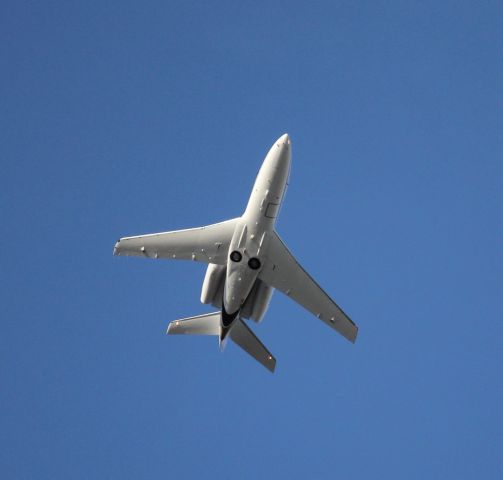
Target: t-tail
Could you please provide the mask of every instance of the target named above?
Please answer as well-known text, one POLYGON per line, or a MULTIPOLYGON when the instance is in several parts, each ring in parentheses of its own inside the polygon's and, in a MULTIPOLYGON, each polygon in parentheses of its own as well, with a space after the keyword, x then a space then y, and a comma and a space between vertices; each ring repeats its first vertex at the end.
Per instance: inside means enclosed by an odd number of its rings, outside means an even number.
POLYGON ((276 360, 272 355, 241 318, 237 317, 227 326, 223 324, 222 311, 206 314, 173 321, 168 325, 167 334, 172 335, 180 334, 193 335, 203 335, 218 336, 220 349, 223 350, 229 338, 251 356, 273 373, 276 365, 276 360))

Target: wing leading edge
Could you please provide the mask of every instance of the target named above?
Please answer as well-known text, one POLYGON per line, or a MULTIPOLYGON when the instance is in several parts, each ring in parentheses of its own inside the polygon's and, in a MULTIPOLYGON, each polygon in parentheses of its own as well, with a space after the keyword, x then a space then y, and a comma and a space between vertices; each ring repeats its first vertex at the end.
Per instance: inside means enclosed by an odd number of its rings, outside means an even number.
POLYGON ((354 344, 358 331, 358 327, 300 265, 277 234, 274 232, 271 236, 268 252, 268 259, 258 277, 267 284, 279 290, 291 298, 354 344))
POLYGON ((115 243, 114 255, 127 256, 134 256, 152 258, 194 260, 205 263, 226 264, 228 251, 238 218, 219 223, 197 228, 122 238, 115 243))

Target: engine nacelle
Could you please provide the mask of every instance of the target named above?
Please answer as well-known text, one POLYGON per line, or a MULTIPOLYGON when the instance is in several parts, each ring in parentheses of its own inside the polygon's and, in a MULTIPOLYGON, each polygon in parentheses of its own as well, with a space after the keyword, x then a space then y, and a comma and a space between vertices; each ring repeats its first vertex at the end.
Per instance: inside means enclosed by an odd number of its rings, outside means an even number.
POLYGON ((257 279, 248 297, 243 305, 241 312, 242 317, 251 319, 259 324, 267 310, 268 307, 271 300, 274 289, 258 279, 257 279))
POLYGON ((201 294, 201 302, 204 304, 211 304, 220 309, 222 305, 223 291, 225 281, 226 265, 209 264, 204 279, 201 294))

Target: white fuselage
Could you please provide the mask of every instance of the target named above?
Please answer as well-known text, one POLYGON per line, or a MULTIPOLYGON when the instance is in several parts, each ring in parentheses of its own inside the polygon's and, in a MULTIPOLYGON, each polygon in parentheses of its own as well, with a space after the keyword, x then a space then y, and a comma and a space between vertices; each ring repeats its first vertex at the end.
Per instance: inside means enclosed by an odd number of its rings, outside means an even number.
POLYGON ((258 277, 261 266, 261 259, 267 251, 268 236, 274 231, 275 224, 286 190, 289 176, 291 159, 291 146, 289 137, 286 133, 276 141, 267 154, 258 174, 246 209, 236 227, 229 249, 223 298, 223 313, 222 318, 223 326, 229 326, 236 317, 250 293, 258 277))
POLYGON ((121 238, 115 243, 114 254, 140 257, 191 260, 208 264, 201 291, 201 302, 215 307, 218 311, 172 321, 168 327, 168 335, 184 334, 217 336, 222 350, 228 338, 272 372, 275 368, 276 360, 248 326, 247 319, 258 323, 262 321, 275 290, 278 290, 353 343, 356 339, 358 327, 301 266, 286 246, 275 230, 276 221, 285 196, 290 172, 291 156, 291 144, 288 135, 284 134, 271 147, 264 160, 256 179, 246 208, 242 216, 202 227, 121 238))

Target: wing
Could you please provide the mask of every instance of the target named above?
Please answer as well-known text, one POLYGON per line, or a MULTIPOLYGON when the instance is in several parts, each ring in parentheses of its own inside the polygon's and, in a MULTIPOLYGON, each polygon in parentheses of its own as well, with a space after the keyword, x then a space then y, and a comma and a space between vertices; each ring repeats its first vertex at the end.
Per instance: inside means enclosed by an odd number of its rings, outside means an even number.
POLYGON ((349 340, 354 343, 356 339, 358 328, 354 323, 342 310, 299 264, 277 234, 273 232, 269 241, 267 259, 258 277, 267 284, 281 291, 305 308, 349 340))
POLYGON ((226 264, 228 251, 238 218, 207 226, 191 229, 121 238, 115 245, 114 255, 127 256, 135 256, 153 258, 176 259, 192 260, 207 263, 226 264))

